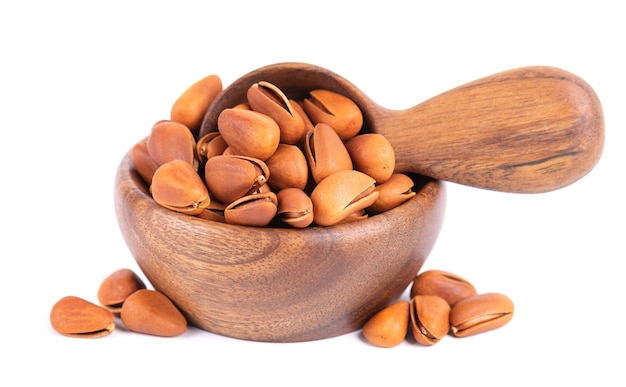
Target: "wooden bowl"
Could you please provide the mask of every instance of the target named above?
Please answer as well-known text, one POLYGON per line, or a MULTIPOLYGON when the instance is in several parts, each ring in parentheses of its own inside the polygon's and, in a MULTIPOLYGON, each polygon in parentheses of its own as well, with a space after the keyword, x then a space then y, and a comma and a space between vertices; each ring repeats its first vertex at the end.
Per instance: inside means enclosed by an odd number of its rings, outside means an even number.
POLYGON ((179 307, 191 324, 208 331, 240 339, 274 342, 296 342, 328 338, 357 330, 375 313, 401 295, 417 274, 435 243, 443 221, 445 202, 445 187, 442 181, 414 175, 418 195, 394 209, 367 219, 329 227, 311 227, 304 229, 247 227, 219 223, 182 214, 163 208, 152 199, 146 185, 135 170, 129 152, 120 163, 115 180, 115 209, 122 235, 142 271, 155 289, 164 293, 179 307))

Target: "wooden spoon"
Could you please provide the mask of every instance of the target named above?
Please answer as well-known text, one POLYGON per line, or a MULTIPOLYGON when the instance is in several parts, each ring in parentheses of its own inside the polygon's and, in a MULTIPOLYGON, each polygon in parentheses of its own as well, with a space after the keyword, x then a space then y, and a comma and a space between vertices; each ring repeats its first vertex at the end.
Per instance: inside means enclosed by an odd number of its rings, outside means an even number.
POLYGON ((450 90, 408 109, 402 110, 391 110, 378 105, 350 82, 327 69, 304 63, 279 63, 257 69, 236 80, 219 95, 206 112, 200 131, 200 136, 217 129, 217 119, 221 110, 246 101, 246 91, 253 83, 264 80, 275 84, 291 99, 303 99, 311 89, 324 88, 347 95, 358 104, 364 115, 364 131, 382 134, 391 142, 396 154, 396 171, 419 174, 455 183, 503 192, 532 193, 546 192, 567 186, 584 176, 595 166, 601 155, 604 143, 604 119, 599 99, 591 87, 578 76, 558 68, 541 66, 518 68, 486 77, 450 90))

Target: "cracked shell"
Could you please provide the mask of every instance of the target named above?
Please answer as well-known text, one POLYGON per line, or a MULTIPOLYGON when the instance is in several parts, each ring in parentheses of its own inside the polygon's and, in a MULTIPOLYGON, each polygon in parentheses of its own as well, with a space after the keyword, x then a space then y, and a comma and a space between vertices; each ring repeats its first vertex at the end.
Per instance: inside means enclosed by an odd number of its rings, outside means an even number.
POLYGON ((268 192, 251 194, 243 197, 229 204, 224 211, 225 223, 248 226, 255 226, 259 227, 266 226, 270 223, 277 213, 277 198, 275 193, 270 191, 268 192))
POLYGON ((450 313, 450 320, 453 335, 457 337, 465 337, 499 328, 505 325, 512 319, 514 311, 514 305, 511 299, 504 294, 496 293, 484 293, 463 299, 455 304, 450 313))
POLYGON ((313 180, 318 183, 326 177, 336 172, 344 170, 353 170, 353 164, 349 154, 344 144, 336 132, 331 126, 322 123, 316 125, 313 131, 308 131, 305 137, 304 151, 313 180))
POLYGON ((432 295, 419 295, 412 298, 410 313, 412 334, 416 341, 423 345, 433 345, 439 342, 450 330, 450 306, 443 298, 432 295))
POLYGON ((310 225, 313 221, 313 205, 310 198, 302 189, 294 188, 285 188, 276 194, 278 202, 277 215, 282 222, 296 228, 304 228, 310 225))
POLYGON ((200 163, 204 164, 210 158, 214 156, 223 154, 227 147, 228 146, 224 140, 219 132, 210 132, 205 135, 198 140, 196 144, 196 153, 200 163))
POLYGON ((303 108, 311 120, 314 124, 325 123, 329 125, 336 130, 340 138, 345 141, 353 137, 361 130, 363 123, 363 115, 358 105, 348 97, 332 91, 324 89, 317 89, 310 91, 309 98, 303 99, 303 108))
POLYGON ((210 203, 210 197, 206 186, 192 165, 185 161, 181 160, 174 160, 160 166, 154 174, 150 187, 150 191, 155 201, 160 205, 169 209, 179 212, 192 215, 197 215, 203 211, 210 203))
POLYGON ((251 86, 247 92, 247 97, 248 103, 252 109, 268 116, 274 120, 278 125, 280 129, 280 142, 287 144, 296 144, 301 140, 305 133, 305 123, 298 111, 292 107, 292 103, 283 92, 282 90, 272 83, 264 81, 259 81, 251 86))
POLYGON ((377 199, 379 193, 375 191, 374 179, 363 173, 355 170, 343 170, 330 175, 318 183, 311 194, 311 199, 313 203, 314 215, 314 222, 319 225, 324 226, 332 225, 340 222, 352 214, 368 207, 377 199))
POLYGON ((413 297, 417 295, 436 295, 446 300, 451 307, 461 300, 473 296, 477 294, 475 287, 467 280, 455 274, 440 270, 428 270, 419 274, 414 280, 410 290, 410 296, 413 297))
POLYGON ((412 190, 414 183, 410 177, 404 174, 394 173, 385 183, 376 185, 376 191, 379 192, 379 196, 375 203, 366 210, 371 214, 378 214, 394 208, 407 201, 416 195, 416 192, 412 190))
POLYGON ((220 202, 228 204, 244 196, 252 193, 258 190, 261 186, 265 185, 270 176, 270 172, 267 166, 262 160, 250 157, 235 155, 220 155, 210 158, 205 165, 205 179, 206 185, 211 195, 220 202))

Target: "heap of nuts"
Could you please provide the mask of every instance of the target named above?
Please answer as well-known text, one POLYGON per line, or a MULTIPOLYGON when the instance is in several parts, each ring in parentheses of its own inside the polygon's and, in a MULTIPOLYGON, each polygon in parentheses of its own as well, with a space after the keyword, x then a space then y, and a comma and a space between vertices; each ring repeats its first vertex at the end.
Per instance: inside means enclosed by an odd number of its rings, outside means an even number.
POLYGON ((247 102, 223 110, 218 114, 217 131, 198 136, 205 111, 222 90, 221 79, 212 74, 190 86, 173 104, 169 119, 156 122, 147 138, 135 144, 130 154, 136 170, 149 186, 152 197, 159 205, 178 212, 225 223, 252 226, 285 226, 304 228, 311 225, 326 226, 361 219, 393 208, 413 197, 413 180, 405 174, 395 173, 395 152, 384 136, 374 133, 362 133, 363 116, 358 106, 350 99, 333 91, 322 89, 310 90, 307 98, 297 101, 289 98, 276 85, 260 80, 247 89, 247 102))
POLYGON ((131 270, 124 268, 114 272, 103 280, 97 292, 98 304, 93 303, 83 298, 75 296, 66 296, 57 301, 52 308, 50 314, 50 322, 54 330, 65 336, 79 338, 97 338, 106 336, 116 329, 115 317, 119 317, 122 323, 129 331, 157 336, 168 337, 178 336, 187 330, 187 321, 183 315, 167 296, 155 290, 147 289, 144 282, 131 270))
POLYGON ((456 337, 465 337, 492 330, 504 326, 513 318, 514 304, 506 295, 499 293, 478 293, 475 287, 465 279, 455 274, 439 270, 429 270, 418 274, 414 280, 410 290, 410 301, 399 300, 384 308, 368 320, 362 328, 363 335, 371 344, 382 347, 393 347, 399 345, 410 333, 417 343, 428 346, 436 344, 449 333, 456 337))
MULTIPOLYGON (((278 225, 304 229, 311 225, 326 226, 362 219, 391 209, 414 197, 413 181, 409 176, 395 172, 395 153, 390 143, 379 133, 362 133, 363 117, 359 107, 347 97, 326 89, 309 90, 309 97, 299 101, 291 100, 275 85, 261 80, 251 85, 247 92, 247 102, 221 111, 217 121, 218 130, 198 137, 205 112, 222 90, 221 79, 211 74, 190 86, 173 104, 169 119, 156 122, 147 138, 135 144, 131 151, 131 157, 136 171, 146 183, 155 202, 171 210, 209 220, 248 226, 278 225)), ((410 301, 400 300, 382 309, 363 325, 362 333, 369 342, 379 347, 393 347, 405 340, 410 331, 418 344, 433 345, 449 333, 457 337, 465 337, 501 327, 511 320, 514 310, 512 300, 500 293, 478 293, 472 284, 457 275, 439 270, 430 270, 417 275, 411 288, 410 301)), ((106 336, 116 328, 116 315, 128 330, 158 336, 176 336, 186 332, 187 320, 167 296, 155 290, 149 290, 137 275, 128 269, 120 269, 106 278, 98 290, 99 305, 75 296, 63 297, 53 307, 49 317, 52 327, 64 336, 90 338, 106 336)))
MULTIPOLYGON (((417 343, 427 346, 434 345, 449 333, 456 337, 465 337, 500 328, 513 318, 514 304, 506 295, 499 293, 478 293, 471 283, 458 275, 440 270, 428 270, 417 275, 410 289, 411 301, 399 300, 384 308, 369 319, 362 327, 363 336, 373 345, 387 348, 397 346, 411 334, 417 343)), ((106 336, 116 329, 116 316, 129 331, 164 337, 173 337, 183 334, 187 328, 187 322, 184 316, 168 297, 158 291, 147 289, 144 282, 130 269, 119 269, 103 280, 97 294, 99 305, 75 296, 62 297, 51 309, 50 322, 54 330, 65 336, 79 338, 97 338, 106 336)))

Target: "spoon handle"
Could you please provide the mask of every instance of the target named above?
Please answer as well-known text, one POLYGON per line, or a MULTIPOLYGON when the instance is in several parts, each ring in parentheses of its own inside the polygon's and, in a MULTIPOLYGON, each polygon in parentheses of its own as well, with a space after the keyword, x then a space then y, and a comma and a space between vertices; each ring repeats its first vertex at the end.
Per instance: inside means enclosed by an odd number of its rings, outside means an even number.
POLYGON ((398 171, 418 173, 446 181, 503 192, 534 193, 551 191, 571 184, 585 175, 595 166, 601 155, 604 143, 604 119, 599 99, 593 90, 585 81, 573 74, 557 68, 540 66, 515 69, 486 77, 450 90, 406 110, 373 109, 372 130, 386 136, 396 151, 396 166, 398 171))

